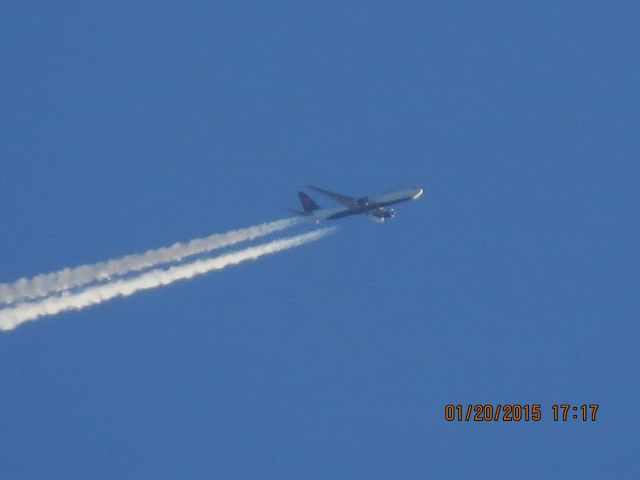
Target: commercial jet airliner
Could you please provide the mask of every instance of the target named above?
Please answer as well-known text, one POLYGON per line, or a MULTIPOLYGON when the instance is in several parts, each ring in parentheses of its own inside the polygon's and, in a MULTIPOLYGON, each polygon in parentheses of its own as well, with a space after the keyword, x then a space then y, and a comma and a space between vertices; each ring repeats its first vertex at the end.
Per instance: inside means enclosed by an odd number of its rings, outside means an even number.
POLYGON ((302 205, 303 211, 295 211, 293 212, 313 221, 329 220, 342 218, 353 215, 364 215, 378 223, 382 223, 386 220, 395 216, 395 210, 388 206, 419 198, 424 192, 423 188, 417 187, 404 188, 373 197, 362 197, 356 198, 336 193, 310 185, 309 188, 331 198, 344 206, 339 208, 325 209, 321 208, 312 198, 302 191, 298 193, 299 198, 302 205))

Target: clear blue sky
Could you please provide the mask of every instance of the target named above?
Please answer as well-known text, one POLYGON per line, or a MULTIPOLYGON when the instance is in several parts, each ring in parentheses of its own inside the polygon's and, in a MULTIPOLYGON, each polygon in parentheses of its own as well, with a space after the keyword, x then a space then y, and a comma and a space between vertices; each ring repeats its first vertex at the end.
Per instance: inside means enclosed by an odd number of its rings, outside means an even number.
POLYGON ((397 219, 380 226, 359 218, 343 220, 337 234, 318 243, 176 285, 31 323, 0 337, 0 475, 1 479, 359 478, 639 478, 638 228, 640 7, 634 2, 265 2, 260 6, 235 2, 3 2, 0 29, 0 282, 140 251, 285 216, 308 181, 357 196, 417 183, 427 190, 421 201, 399 207, 397 219), (446 423, 443 416, 446 403, 542 403, 544 417, 540 423, 446 423), (550 407, 562 403, 601 403, 596 423, 553 422, 550 407))

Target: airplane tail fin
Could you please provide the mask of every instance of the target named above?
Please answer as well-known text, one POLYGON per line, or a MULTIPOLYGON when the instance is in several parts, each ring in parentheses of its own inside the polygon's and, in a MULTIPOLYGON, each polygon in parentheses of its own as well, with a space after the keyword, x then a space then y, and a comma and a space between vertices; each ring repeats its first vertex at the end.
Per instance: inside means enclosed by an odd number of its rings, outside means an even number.
POLYGON ((299 192, 298 195, 303 208, 305 214, 309 214, 315 210, 319 209, 320 207, 313 199, 303 192, 299 192))

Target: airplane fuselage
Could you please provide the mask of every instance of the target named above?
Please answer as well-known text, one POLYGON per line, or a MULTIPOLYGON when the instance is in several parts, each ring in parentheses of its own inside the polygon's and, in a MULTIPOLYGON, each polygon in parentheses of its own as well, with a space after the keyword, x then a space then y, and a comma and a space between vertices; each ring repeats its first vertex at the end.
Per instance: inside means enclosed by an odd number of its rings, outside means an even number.
POLYGON ((390 218, 396 213, 391 209, 387 209, 389 206, 419 198, 425 191, 419 187, 409 187, 390 192, 374 197, 363 197, 358 199, 354 206, 329 209, 319 209, 312 212, 308 215, 309 219, 317 221, 324 220, 332 220, 354 215, 370 215, 379 210, 381 219, 390 218))

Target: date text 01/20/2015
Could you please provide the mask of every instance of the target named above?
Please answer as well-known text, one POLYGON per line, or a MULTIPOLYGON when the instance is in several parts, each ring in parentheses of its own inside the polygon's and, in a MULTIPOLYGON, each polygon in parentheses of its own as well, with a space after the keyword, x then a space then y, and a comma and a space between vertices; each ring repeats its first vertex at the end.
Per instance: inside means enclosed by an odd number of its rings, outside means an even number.
MULTIPOLYGON (((445 404, 444 417, 446 421, 484 422, 491 421, 515 422, 524 421, 539 422, 543 417, 543 412, 541 404, 469 404, 465 405, 459 404, 445 404)), ((554 404, 550 406, 553 421, 565 421, 578 420, 583 422, 596 421, 599 404, 554 404)))

